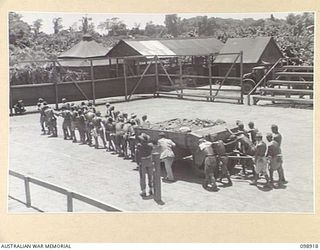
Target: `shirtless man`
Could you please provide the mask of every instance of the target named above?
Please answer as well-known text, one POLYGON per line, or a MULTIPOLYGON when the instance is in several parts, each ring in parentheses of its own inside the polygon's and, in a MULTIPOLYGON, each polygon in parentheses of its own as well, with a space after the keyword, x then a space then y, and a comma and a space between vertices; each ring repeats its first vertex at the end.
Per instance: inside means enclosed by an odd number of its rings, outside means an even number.
POLYGON ((257 130, 254 126, 254 124, 251 120, 248 124, 249 128, 249 130, 247 131, 249 135, 250 140, 253 142, 254 145, 256 142, 256 135, 258 132, 258 128, 257 130))
POLYGON ((269 177, 267 173, 267 159, 265 155, 266 155, 267 147, 265 143, 262 139, 262 135, 263 134, 259 133, 256 135, 257 143, 256 141, 254 160, 255 165, 255 169, 254 180, 249 184, 252 185, 257 185, 257 183, 259 176, 260 173, 263 174, 266 180, 265 188, 266 187, 271 187, 270 181, 269 177))
POLYGON ((271 130, 273 134, 273 141, 274 139, 277 143, 278 141, 279 146, 281 147, 282 140, 282 136, 279 132, 278 126, 274 124, 271 126, 271 130))
POLYGON ((98 141, 99 137, 100 137, 103 143, 105 149, 106 147, 106 142, 104 137, 104 133, 103 129, 102 124, 101 112, 97 110, 96 115, 92 120, 92 123, 94 127, 93 129, 93 133, 92 133, 95 140, 95 148, 98 149, 99 147, 99 143, 98 141))
POLYGON ((74 143, 78 142, 77 141, 75 130, 76 131, 78 127, 78 115, 79 115, 77 111, 75 106, 72 106, 71 109, 71 134, 72 142, 74 143))
POLYGON ((147 117, 147 115, 143 115, 142 117, 142 121, 141 126, 142 128, 146 128, 149 129, 151 125, 147 117))
POLYGON ((120 156, 124 156, 123 143, 124 137, 123 139, 124 133, 123 128, 124 124, 123 119, 121 116, 119 116, 115 124, 115 139, 116 153, 120 156))
POLYGON ((279 180, 279 185, 286 184, 287 182, 285 179, 284 174, 283 165, 282 167, 283 160, 279 143, 274 139, 272 134, 268 133, 266 137, 266 138, 269 143, 267 152, 267 156, 269 163, 269 168, 270 180, 272 184, 274 180, 273 177, 273 172, 276 171, 278 172, 279 180))
POLYGON ((78 129, 80 136, 80 140, 82 144, 86 144, 86 119, 84 113, 80 108, 78 111, 78 129))
POLYGON ((219 164, 221 171, 221 176, 220 181, 222 181, 222 177, 226 177, 228 181, 228 185, 232 186, 232 180, 231 182, 230 174, 227 168, 228 164, 228 159, 225 145, 223 141, 221 140, 217 140, 219 141, 212 142, 213 149, 217 159, 217 163, 219 164))
POLYGON ((124 153, 124 155, 125 159, 129 159, 128 153, 128 149, 127 151, 129 144, 129 137, 131 136, 133 128, 132 130, 132 126, 131 123, 128 119, 125 123, 124 121, 123 129, 124 133, 122 144, 123 142, 122 146, 124 153))
POLYGON ((41 130, 43 133, 43 134, 47 133, 45 131, 45 125, 44 127, 45 123, 44 125, 45 121, 44 114, 42 110, 44 102, 43 98, 40 98, 38 99, 37 108, 40 114, 40 122, 41 130))
POLYGON ((69 110, 64 106, 62 106, 60 115, 63 119, 62 127, 64 136, 65 141, 66 140, 70 138, 71 138, 71 114, 70 110, 69 110))
POLYGON ((217 159, 212 146, 212 143, 202 138, 202 139, 199 140, 199 147, 201 151, 205 154, 205 179, 203 185, 204 188, 210 191, 218 191, 218 189, 214 175, 214 173, 219 169, 217 159))
POLYGON ((93 127, 92 120, 94 118, 95 114, 92 112, 88 110, 87 111, 85 114, 86 121, 85 123, 86 127, 85 125, 85 130, 87 141, 87 143, 90 147, 92 144, 92 131, 93 127))
POLYGON ((56 114, 55 114, 53 109, 49 107, 44 111, 48 126, 49 131, 52 133, 51 137, 56 137, 58 136, 57 131, 57 121, 56 114))
POLYGON ((105 129, 105 136, 107 143, 108 141, 107 151, 114 151, 115 149, 115 147, 112 139, 111 134, 112 133, 114 124, 113 123, 113 119, 111 117, 107 117, 107 115, 102 121, 103 124, 105 129))

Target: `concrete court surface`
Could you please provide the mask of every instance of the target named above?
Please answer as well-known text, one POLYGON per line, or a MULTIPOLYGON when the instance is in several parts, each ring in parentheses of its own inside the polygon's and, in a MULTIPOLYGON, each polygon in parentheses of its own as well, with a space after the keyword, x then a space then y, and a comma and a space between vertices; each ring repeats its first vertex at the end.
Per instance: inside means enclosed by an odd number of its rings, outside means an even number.
MULTIPOLYGON (((233 124, 238 119, 243 121, 246 126, 249 121, 254 121, 257 127, 264 135, 269 132, 271 124, 277 124, 283 137, 282 148, 286 178, 289 182, 284 189, 264 189, 249 185, 250 180, 237 175, 232 176, 234 185, 230 187, 225 187, 219 183, 220 189, 217 193, 205 191, 202 187, 202 179, 192 174, 190 162, 186 161, 176 162, 172 168, 177 181, 173 183, 162 183, 162 198, 164 205, 157 204, 152 198, 143 200, 139 195, 139 177, 135 163, 118 157, 101 149, 97 150, 86 145, 80 145, 62 139, 61 119, 58 120, 59 132, 59 138, 50 138, 40 133, 39 114, 28 114, 21 116, 10 117, 10 169, 26 175, 32 176, 82 194, 129 212, 143 211, 194 212, 200 211, 219 212, 285 212, 312 213, 314 209, 313 154, 313 110, 262 106, 252 106, 224 103, 214 103, 166 98, 155 98, 115 104, 116 109, 129 113, 134 112, 140 115, 147 114, 151 123, 176 118, 183 118, 222 119, 233 124)), ((66 212, 66 197, 32 184, 31 187, 32 205, 46 212, 66 212)), ((25 200, 22 180, 9 176, 9 194, 20 200, 25 200)), ((104 212, 81 202, 75 201, 74 206, 75 212, 104 212)), ((11 205, 8 212, 22 212, 11 205)), ((97 107, 104 115, 105 107, 102 105, 97 107)))

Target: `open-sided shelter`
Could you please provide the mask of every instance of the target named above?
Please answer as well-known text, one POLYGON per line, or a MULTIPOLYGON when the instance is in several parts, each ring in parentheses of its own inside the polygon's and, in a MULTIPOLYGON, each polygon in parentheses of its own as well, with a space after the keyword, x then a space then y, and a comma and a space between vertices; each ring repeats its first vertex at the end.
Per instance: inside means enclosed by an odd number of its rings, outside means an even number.
POLYGON ((211 54, 218 53, 221 49, 223 47, 223 43, 219 40, 215 38, 176 38, 174 39, 163 39, 143 40, 133 39, 129 40, 127 39, 121 40, 108 52, 107 56, 112 57, 137 57, 141 56, 141 59, 131 60, 131 64, 132 68, 137 68, 134 66, 140 65, 139 61, 157 56, 160 58, 172 58, 176 56, 188 56, 195 71, 200 74, 203 69, 202 65, 201 65, 204 61, 204 56, 211 54))

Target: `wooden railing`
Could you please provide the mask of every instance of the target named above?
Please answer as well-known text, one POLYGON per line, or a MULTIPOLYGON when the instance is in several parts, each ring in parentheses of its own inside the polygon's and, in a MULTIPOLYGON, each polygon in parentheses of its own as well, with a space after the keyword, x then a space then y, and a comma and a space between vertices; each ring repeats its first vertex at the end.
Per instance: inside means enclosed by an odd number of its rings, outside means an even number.
POLYGON ((249 106, 251 103, 251 96, 256 90, 265 80, 268 75, 272 72, 279 63, 283 61, 283 58, 279 58, 278 60, 267 72, 253 88, 249 93, 247 96, 247 102, 249 106))
POLYGON ((11 170, 9 170, 9 175, 13 176, 20 179, 24 181, 24 186, 26 201, 25 203, 27 207, 31 207, 31 196, 30 183, 37 185, 56 192, 61 194, 66 195, 67 201, 67 212, 72 212, 74 211, 73 206, 73 201, 74 199, 78 200, 105 211, 112 212, 121 212, 121 210, 113 206, 108 205, 100 201, 98 201, 84 195, 77 193, 71 191, 53 184, 31 177, 27 176, 24 175, 11 170))

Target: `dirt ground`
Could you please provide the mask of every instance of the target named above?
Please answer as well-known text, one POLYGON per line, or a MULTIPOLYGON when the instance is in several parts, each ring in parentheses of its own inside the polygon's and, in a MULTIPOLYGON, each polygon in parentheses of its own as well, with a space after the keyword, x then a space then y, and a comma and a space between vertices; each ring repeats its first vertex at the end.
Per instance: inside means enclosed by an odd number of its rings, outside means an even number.
MULTIPOLYGON (((50 138, 40 134, 39 114, 31 114, 10 117, 10 169, 60 186, 88 196, 125 211, 179 211, 242 212, 313 212, 314 206, 313 157, 313 110, 262 106, 252 106, 224 103, 214 103, 166 98, 155 98, 115 104, 116 109, 129 113, 134 112, 140 115, 147 114, 151 123, 175 118, 202 119, 221 119, 233 124, 237 120, 242 120, 246 125, 250 121, 254 121, 257 127, 264 135, 269 132, 271 124, 277 124, 283 137, 282 148, 286 178, 290 182, 282 189, 266 189, 249 186, 250 179, 237 175, 232 176, 234 186, 228 187, 219 184, 220 190, 215 193, 204 190, 202 186, 202 179, 194 175, 191 170, 191 165, 189 161, 174 162, 173 171, 177 180, 173 183, 162 183, 162 199, 165 204, 159 205, 152 199, 142 199, 139 195, 139 176, 134 163, 111 154, 102 149, 97 150, 86 145, 80 145, 62 139, 61 120, 58 121, 59 127, 59 138, 50 138)), ((47 212, 66 212, 66 197, 31 184, 32 206, 47 212)), ((24 200, 23 181, 9 176, 9 194, 20 200, 24 200)), ((74 207, 75 212, 100 212, 102 211, 80 202, 75 202, 74 207)), ((11 198, 8 212, 22 212, 13 203, 11 198)), ((104 106, 98 106, 104 115, 104 106)), ((31 209, 23 212, 35 212, 31 209)))

